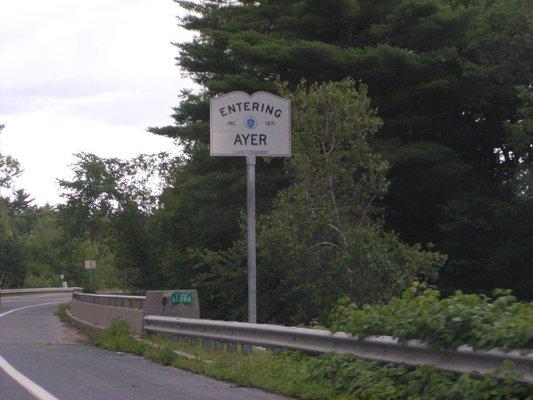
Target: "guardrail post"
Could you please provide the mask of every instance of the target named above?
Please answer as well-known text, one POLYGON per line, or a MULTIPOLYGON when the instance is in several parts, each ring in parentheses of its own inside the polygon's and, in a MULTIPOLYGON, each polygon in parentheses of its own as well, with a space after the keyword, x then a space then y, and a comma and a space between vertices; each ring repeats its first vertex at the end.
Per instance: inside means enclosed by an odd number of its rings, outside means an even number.
POLYGON ((211 350, 212 346, 212 341, 208 339, 203 339, 202 342, 202 349, 205 350, 211 350))
POLYGON ((243 354, 250 354, 252 351, 252 346, 249 344, 244 343, 242 344, 241 345, 241 350, 243 354))

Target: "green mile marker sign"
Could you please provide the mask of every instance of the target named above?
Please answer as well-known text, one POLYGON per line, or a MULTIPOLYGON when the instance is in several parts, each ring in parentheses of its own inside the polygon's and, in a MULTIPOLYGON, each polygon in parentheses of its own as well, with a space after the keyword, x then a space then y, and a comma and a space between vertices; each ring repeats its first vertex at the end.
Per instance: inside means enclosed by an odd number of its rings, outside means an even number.
POLYGON ((192 293, 186 293, 175 292, 170 295, 171 303, 175 305, 182 304, 188 305, 193 303, 193 297, 192 293))

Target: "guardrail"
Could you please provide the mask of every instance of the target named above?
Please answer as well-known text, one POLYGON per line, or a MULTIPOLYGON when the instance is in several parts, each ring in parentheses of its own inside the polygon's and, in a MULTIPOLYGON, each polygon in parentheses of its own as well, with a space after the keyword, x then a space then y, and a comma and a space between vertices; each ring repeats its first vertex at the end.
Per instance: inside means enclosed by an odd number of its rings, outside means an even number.
POLYGON ((6 289, 0 290, 0 296, 17 295, 30 294, 53 293, 69 293, 83 290, 83 288, 77 287, 65 288, 61 287, 55 288, 38 288, 16 289, 6 289))
POLYGON ((87 303, 113 307, 131 308, 134 309, 143 310, 145 297, 143 296, 115 295, 88 294, 76 292, 72 294, 74 299, 87 303))
POLYGON ((435 350, 415 340, 400 344, 396 339, 384 336, 367 338, 362 340, 357 339, 346 333, 332 333, 328 331, 284 326, 169 317, 148 315, 144 319, 144 329, 148 332, 174 336, 205 339, 203 341, 216 341, 220 349, 225 342, 233 348, 238 344, 253 345, 266 347, 294 349, 314 353, 333 353, 348 354, 372 360, 390 363, 403 363, 411 365, 431 364, 440 369, 463 373, 469 372, 490 373, 501 367, 502 361, 511 361, 514 365, 514 370, 522 376, 521 380, 533 383, 533 353, 523 355, 518 351, 514 350, 507 352, 497 350, 485 351, 475 351, 467 346, 462 346, 455 351, 435 350))
POLYGON ((299 350, 311 353, 331 353, 348 354, 367 359, 389 363, 404 363, 410 365, 430 364, 440 369, 462 373, 474 372, 483 373, 491 373, 501 367, 504 361, 513 362, 511 369, 520 374, 523 381, 533 383, 533 353, 523 354, 515 349, 507 352, 498 350, 478 351, 464 345, 454 351, 433 349, 415 339, 402 344, 392 337, 383 336, 358 339, 346 333, 284 326, 183 318, 153 315, 144 315, 145 296, 108 295, 86 294, 74 291, 72 309, 74 316, 95 326, 106 327, 118 316, 123 317, 136 333, 144 331, 178 337, 203 339, 204 346, 210 346, 214 343, 216 349, 222 349, 226 343, 229 351, 235 349, 238 343, 248 349, 252 345, 279 349, 283 348, 299 350))

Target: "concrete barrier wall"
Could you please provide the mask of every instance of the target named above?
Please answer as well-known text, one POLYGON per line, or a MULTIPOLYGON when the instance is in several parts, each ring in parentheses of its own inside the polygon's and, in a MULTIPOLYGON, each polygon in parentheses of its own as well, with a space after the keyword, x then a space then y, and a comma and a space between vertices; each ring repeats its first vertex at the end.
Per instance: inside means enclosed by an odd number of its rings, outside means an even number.
POLYGON ((120 317, 127 323, 135 334, 142 333, 145 314, 168 315, 179 317, 194 318, 200 318, 199 310, 198 295, 196 290, 168 290, 166 291, 148 291, 146 296, 109 295, 95 294, 88 294, 77 292, 73 293, 71 312, 73 318, 97 327, 106 328, 115 320, 120 317))
POLYGON ((99 305, 101 304, 93 304, 73 299, 71 306, 71 312, 73 317, 99 327, 106 328, 115 320, 120 317, 127 323, 135 334, 139 334, 142 332, 143 326, 144 311, 137 309, 118 307, 99 305))
POLYGON ((145 313, 151 315, 162 315, 186 318, 200 319, 200 312, 198 294, 196 290, 166 290, 164 291, 147 291, 143 306, 145 313), (186 296, 182 299, 188 301, 184 302, 180 302, 180 295, 182 294, 186 296))

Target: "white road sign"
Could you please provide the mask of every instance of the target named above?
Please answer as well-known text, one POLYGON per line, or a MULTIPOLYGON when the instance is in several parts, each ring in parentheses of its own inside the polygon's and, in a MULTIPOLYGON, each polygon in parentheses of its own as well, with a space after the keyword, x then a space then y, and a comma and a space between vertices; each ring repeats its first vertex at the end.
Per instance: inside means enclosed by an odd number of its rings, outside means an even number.
POLYGON ((96 269, 96 260, 85 260, 85 269, 96 269))
POLYGON ((250 96, 246 93, 241 91, 236 91, 212 98, 210 102, 210 152, 212 156, 291 156, 291 146, 290 133, 291 129, 290 100, 265 92, 257 92, 250 96))

